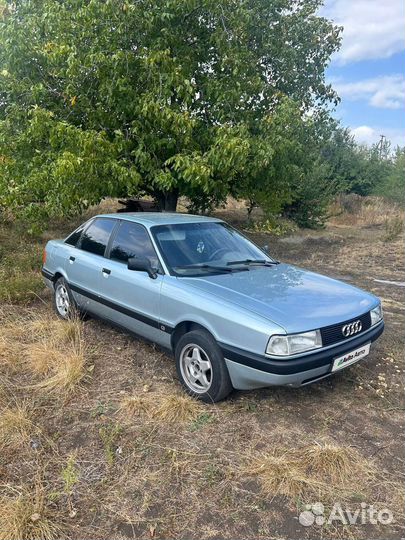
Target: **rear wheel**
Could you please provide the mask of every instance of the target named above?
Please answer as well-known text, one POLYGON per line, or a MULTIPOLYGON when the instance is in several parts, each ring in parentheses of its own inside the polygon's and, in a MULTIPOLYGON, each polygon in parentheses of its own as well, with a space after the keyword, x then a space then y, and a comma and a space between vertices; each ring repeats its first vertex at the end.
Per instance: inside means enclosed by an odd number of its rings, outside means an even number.
POLYGON ((205 402, 210 403, 219 401, 227 397, 232 390, 232 386, 226 365, 221 351, 216 342, 208 332, 198 329, 187 333, 180 338, 175 348, 176 366, 179 378, 188 393, 193 396, 205 402))
POLYGON ((59 317, 65 320, 69 319, 75 316, 77 312, 74 301, 73 297, 68 284, 65 279, 62 277, 56 281, 54 289, 53 305, 56 312, 59 317))

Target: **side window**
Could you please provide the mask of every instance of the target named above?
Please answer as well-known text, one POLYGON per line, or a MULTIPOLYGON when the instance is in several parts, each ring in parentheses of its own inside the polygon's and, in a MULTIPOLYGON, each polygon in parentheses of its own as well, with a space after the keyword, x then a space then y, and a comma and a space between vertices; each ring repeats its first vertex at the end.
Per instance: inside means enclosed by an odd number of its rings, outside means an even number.
POLYGON ((155 249, 154 248, 148 233, 145 228, 141 225, 127 221, 123 221, 116 235, 111 247, 110 258, 118 261, 127 262, 130 257, 143 256, 150 259, 152 264, 155 268, 160 268, 160 266, 155 249))
POLYGON ((87 223, 84 223, 66 238, 65 243, 70 245, 75 246, 79 240, 82 233, 87 223))
POLYGON ((116 223, 114 219, 97 218, 85 231, 83 235, 79 246, 82 250, 99 255, 103 256, 111 233, 116 223))

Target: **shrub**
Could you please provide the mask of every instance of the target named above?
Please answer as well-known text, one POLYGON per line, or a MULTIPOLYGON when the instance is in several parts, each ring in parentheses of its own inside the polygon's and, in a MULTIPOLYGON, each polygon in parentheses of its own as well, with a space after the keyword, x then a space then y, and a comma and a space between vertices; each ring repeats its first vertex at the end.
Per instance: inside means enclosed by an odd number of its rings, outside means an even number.
POLYGON ((384 226, 385 230, 385 234, 383 238, 384 241, 388 242, 396 240, 402 233, 404 229, 404 219, 398 216, 396 216, 391 219, 386 219, 384 226))

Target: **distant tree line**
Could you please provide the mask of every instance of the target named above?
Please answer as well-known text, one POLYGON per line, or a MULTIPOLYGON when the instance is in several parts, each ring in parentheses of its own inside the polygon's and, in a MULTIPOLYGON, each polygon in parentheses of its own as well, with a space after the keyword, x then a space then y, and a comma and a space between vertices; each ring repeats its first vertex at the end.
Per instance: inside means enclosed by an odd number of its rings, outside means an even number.
POLYGON ((303 187, 302 196, 292 203, 292 209, 288 204, 284 209, 284 213, 293 218, 299 225, 312 227, 322 225, 328 215, 328 208, 331 200, 339 194, 354 193, 362 196, 375 195, 381 196, 393 202, 401 205, 405 204, 405 147, 397 147, 393 149, 389 140, 383 140, 370 146, 358 144, 348 129, 335 124, 331 132, 330 138, 322 144, 319 150, 319 157, 313 161, 313 167, 309 180, 303 187), (319 203, 315 208, 315 213, 311 212, 312 203, 319 196, 319 203))
POLYGON ((340 47, 340 28, 318 14, 322 0, 181 0, 23 0, 16 2, 0 1, 0 206, 34 223, 45 223, 49 218, 77 213, 107 196, 117 197, 149 195, 165 210, 175 210, 179 196, 187 196, 192 211, 206 211, 224 202, 229 195, 261 206, 267 214, 286 214, 303 226, 322 225, 330 199, 340 192, 381 193, 396 199, 400 196, 403 164, 403 149, 392 154, 357 146, 350 135, 332 119, 329 110, 339 99, 323 75, 332 54, 340 47))

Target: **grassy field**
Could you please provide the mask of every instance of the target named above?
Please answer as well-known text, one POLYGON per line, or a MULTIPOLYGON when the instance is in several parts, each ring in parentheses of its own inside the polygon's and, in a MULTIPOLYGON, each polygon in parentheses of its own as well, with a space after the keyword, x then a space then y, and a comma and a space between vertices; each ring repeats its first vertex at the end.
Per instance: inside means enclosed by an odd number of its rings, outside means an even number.
MULTIPOLYGON (((50 292, 44 289, 39 272, 42 247, 48 237, 60 237, 72 229, 74 223, 55 223, 40 240, 28 240, 20 227, 2 224, 0 239, 0 540, 75 538, 92 540, 139 538, 209 539, 398 538, 404 536, 403 507, 404 473, 404 280, 403 214, 377 199, 365 202, 341 200, 334 209, 334 217, 323 231, 292 230, 287 234, 257 226, 249 233, 258 244, 268 244, 275 258, 333 276, 371 291, 382 298, 386 323, 385 335, 375 344, 367 360, 317 384, 299 389, 273 388, 249 392, 234 392, 228 401, 208 406, 192 400, 181 391, 172 359, 154 347, 134 339, 95 320, 62 322, 52 313, 50 292), (351 511, 373 504, 376 509, 388 508, 395 518, 391 524, 345 524, 337 521, 304 527, 298 519, 299 513, 318 501, 323 504, 326 517, 336 501, 351 511)), ((247 226, 241 209, 232 205, 217 214, 242 227, 247 226)))

